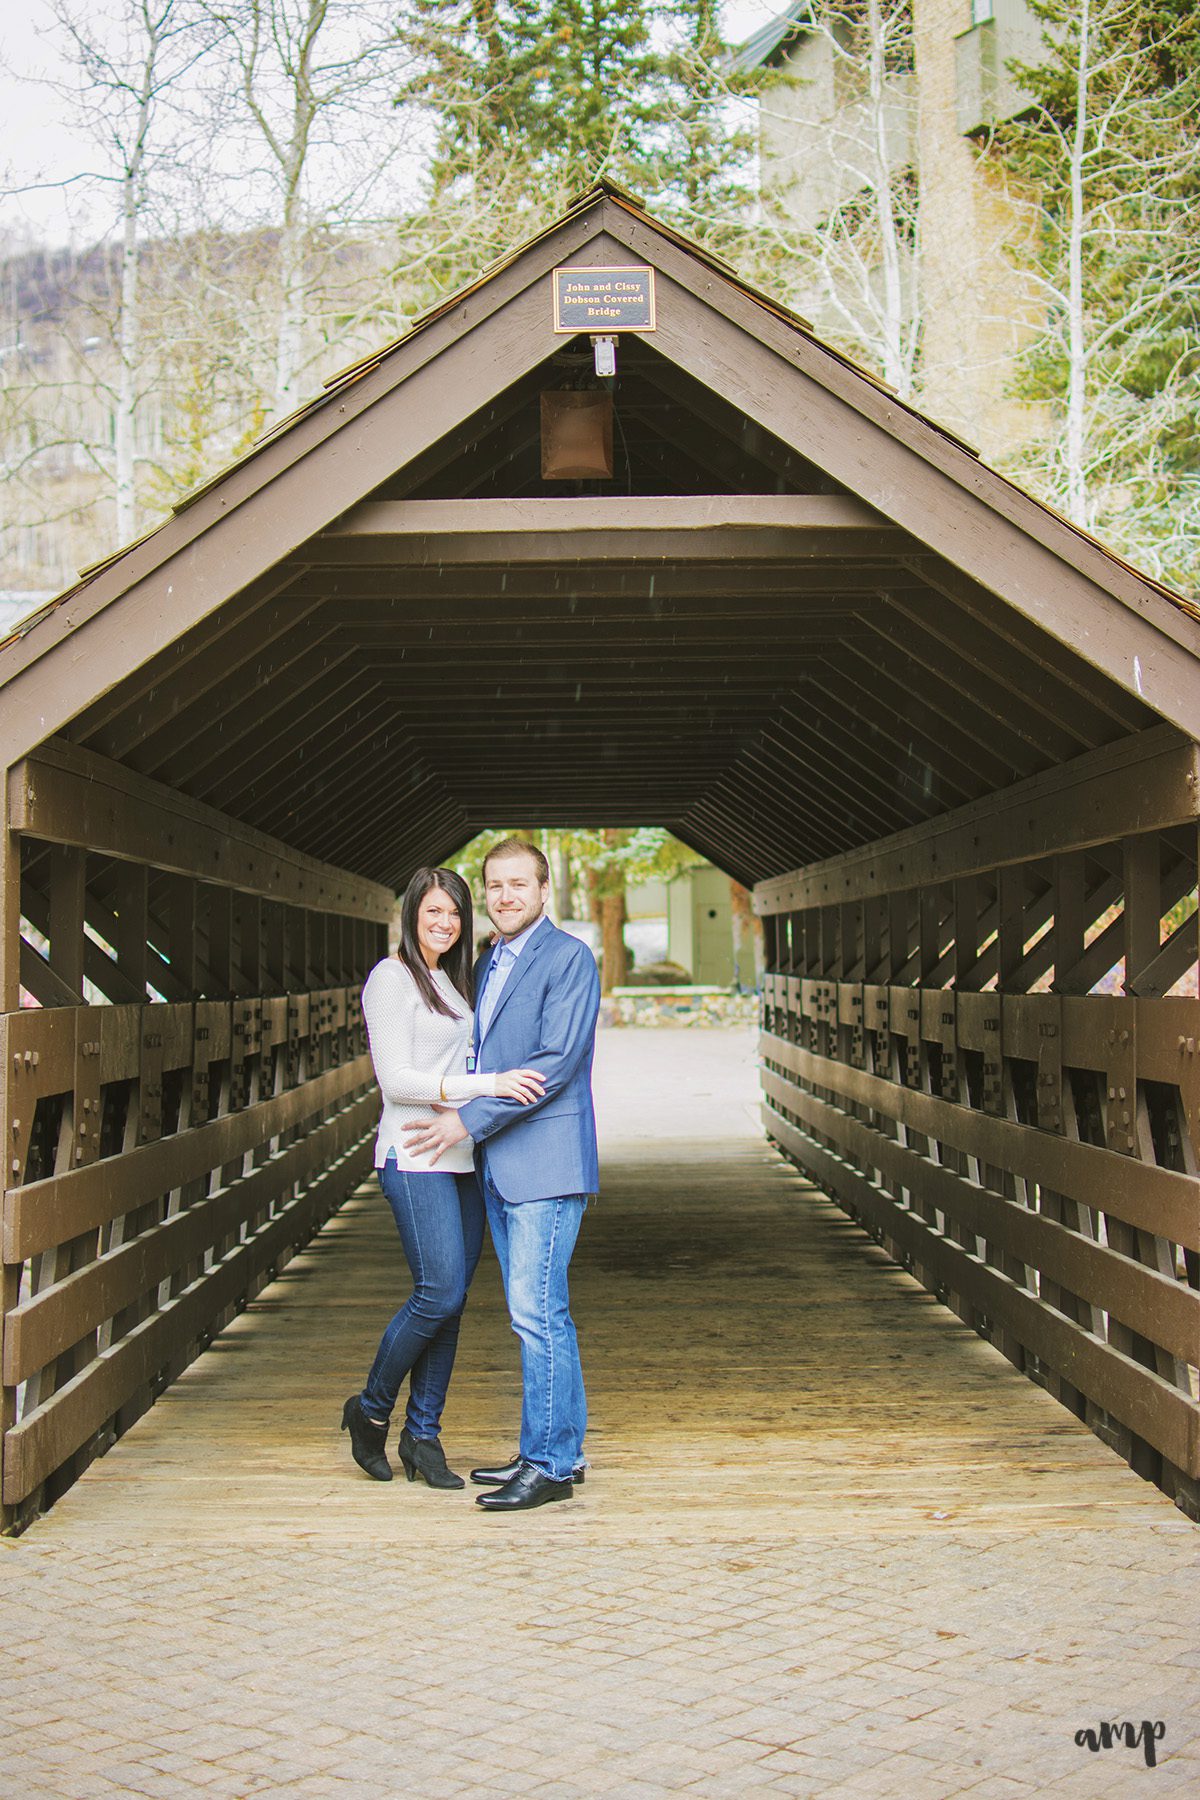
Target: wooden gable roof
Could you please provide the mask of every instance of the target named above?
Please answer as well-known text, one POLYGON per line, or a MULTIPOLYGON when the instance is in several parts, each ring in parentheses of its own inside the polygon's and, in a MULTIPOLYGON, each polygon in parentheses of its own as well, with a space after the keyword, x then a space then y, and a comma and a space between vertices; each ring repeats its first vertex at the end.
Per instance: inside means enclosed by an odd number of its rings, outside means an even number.
POLYGON ((343 865, 390 880, 494 820, 669 823, 743 876, 756 877, 877 836, 1163 720, 1200 737, 1200 612, 1032 499, 702 250, 651 219, 631 197, 604 185, 391 346, 357 364, 147 537, 94 570, 0 647, 0 677, 8 686, 0 739, 7 765, 56 732, 343 865), (616 406, 628 423, 623 487, 549 500, 535 470, 533 408, 563 346, 552 330, 548 276, 561 263, 649 262, 659 281, 659 328, 652 339, 622 341, 616 406))

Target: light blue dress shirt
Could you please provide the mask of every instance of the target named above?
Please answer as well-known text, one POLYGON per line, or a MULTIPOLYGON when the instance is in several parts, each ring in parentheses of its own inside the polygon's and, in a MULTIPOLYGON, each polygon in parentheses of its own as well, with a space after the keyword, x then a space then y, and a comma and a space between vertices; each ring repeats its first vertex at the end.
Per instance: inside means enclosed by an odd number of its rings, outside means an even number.
POLYGON ((516 960, 532 937, 546 920, 544 915, 513 938, 503 940, 494 950, 479 1007, 480 1040, 487 1034, 494 1012, 516 960))

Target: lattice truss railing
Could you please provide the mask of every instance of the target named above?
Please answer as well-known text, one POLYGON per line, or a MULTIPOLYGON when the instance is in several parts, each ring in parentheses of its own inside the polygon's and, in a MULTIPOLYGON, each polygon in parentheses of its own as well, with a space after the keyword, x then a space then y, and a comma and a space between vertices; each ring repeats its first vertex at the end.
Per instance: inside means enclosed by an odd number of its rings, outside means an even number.
POLYGON ((63 1490, 252 1299, 368 1172, 378 1104, 359 1006, 361 980, 384 947, 390 892, 318 863, 105 760, 55 743, 9 773, 5 882, 5 1008, 0 1020, 6 1167, 0 1242, 3 1259, 3 1500, 8 1523, 17 1525, 63 1490))
POLYGON ((762 886, 755 895, 766 938, 762 1049, 765 1126, 770 1138, 926 1286, 1196 1517, 1200 1471, 1200 1179, 1200 1003, 1197 996, 1197 746, 1157 730, 931 825, 762 886))

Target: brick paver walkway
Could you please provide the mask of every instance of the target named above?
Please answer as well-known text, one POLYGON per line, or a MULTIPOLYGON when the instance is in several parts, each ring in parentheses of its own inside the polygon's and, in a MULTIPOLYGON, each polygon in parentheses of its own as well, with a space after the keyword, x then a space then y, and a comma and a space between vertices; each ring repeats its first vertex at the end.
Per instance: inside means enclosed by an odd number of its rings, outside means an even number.
MULTIPOLYGON (((379 1201, 365 1192, 49 1516, 0 1549, 0 1796, 112 1796, 447 1797, 491 1792, 550 1797, 781 1794, 912 1800, 1070 1795, 1086 1800, 1200 1791, 1200 1652, 1196 1647, 1195 1527, 901 1272, 766 1148, 756 1129, 752 1038, 746 1033, 607 1032, 599 1059, 607 1190, 582 1235, 574 1290, 594 1414, 589 1482, 572 1502, 508 1520, 483 1517, 471 1497, 358 1476, 335 1425, 396 1293, 398 1254, 379 1201), (1120 1719, 1163 1721, 1156 1768, 1122 1742, 1093 1754, 1073 1741, 1079 1730, 1120 1719)), ((480 1268, 444 1438, 460 1468, 513 1447, 517 1404, 516 1360, 490 1259, 480 1268)))

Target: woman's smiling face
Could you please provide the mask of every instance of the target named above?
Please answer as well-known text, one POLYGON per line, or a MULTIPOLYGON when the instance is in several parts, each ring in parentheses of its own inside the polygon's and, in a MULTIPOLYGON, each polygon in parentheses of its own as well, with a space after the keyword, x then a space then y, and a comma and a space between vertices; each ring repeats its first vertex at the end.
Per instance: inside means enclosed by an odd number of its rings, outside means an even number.
POLYGON ((459 910, 450 897, 443 889, 434 886, 424 897, 420 903, 417 916, 417 940, 422 955, 429 968, 436 967, 440 956, 453 947, 461 934, 461 920, 459 910))

